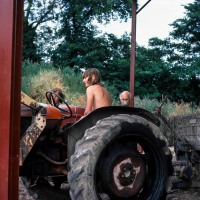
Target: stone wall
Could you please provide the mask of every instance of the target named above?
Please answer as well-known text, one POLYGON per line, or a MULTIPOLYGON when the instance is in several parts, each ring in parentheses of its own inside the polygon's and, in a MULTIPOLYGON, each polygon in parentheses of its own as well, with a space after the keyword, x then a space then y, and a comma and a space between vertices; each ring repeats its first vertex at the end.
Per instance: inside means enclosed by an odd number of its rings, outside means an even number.
POLYGON ((190 115, 185 115, 170 117, 168 120, 169 123, 171 127, 174 131, 176 135, 177 136, 181 138, 185 138, 192 146, 194 149, 195 150, 200 151, 200 114, 194 114, 190 115))

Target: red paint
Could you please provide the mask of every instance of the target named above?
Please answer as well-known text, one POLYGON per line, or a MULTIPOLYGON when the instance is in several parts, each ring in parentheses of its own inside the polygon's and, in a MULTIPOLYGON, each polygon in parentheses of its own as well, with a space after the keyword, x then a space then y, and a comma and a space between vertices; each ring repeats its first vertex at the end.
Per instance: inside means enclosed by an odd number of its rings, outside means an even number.
POLYGON ((0 109, 0 131, 1 129, 0 138, 0 199, 4 200, 11 199, 13 200, 18 199, 18 166, 19 144, 20 115, 20 101, 21 79, 21 71, 22 36, 23 4, 23 0, 1 0, 0 3, 0 70, 1 68, 0 77, 1 92, 0 109))
POLYGON ((132 26, 131 47, 130 65, 130 93, 131 93, 133 98, 131 98, 130 102, 130 106, 133 107, 134 107, 134 90, 135 74, 135 56, 136 40, 136 0, 133 0, 132 3, 132 26))

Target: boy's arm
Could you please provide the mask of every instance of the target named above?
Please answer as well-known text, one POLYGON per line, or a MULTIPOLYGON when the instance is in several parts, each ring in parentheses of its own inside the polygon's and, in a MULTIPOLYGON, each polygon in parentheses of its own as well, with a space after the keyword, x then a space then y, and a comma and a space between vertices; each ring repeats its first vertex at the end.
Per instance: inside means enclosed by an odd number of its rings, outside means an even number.
POLYGON ((92 110, 94 101, 94 97, 92 87, 91 86, 87 88, 86 91, 87 103, 86 108, 84 114, 85 115, 89 114, 92 110))

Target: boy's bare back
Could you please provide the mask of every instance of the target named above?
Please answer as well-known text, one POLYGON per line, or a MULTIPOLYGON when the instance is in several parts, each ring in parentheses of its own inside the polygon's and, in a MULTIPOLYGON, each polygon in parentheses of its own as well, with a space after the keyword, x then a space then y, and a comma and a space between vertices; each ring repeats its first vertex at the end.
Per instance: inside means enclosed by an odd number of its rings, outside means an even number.
POLYGON ((102 107, 107 106, 111 106, 112 104, 111 99, 109 93, 106 88, 99 84, 94 84, 96 85, 92 85, 88 87, 87 88, 86 92, 87 98, 87 104, 86 108, 85 113, 86 114, 90 113, 92 110, 102 107))
POLYGON ((89 68, 82 74, 83 82, 85 85, 87 89, 86 88, 87 103, 86 108, 84 114, 85 115, 89 114, 89 113, 98 108, 106 106, 111 106, 112 104, 109 92, 107 90, 101 83, 101 75, 99 70, 95 68, 89 68))

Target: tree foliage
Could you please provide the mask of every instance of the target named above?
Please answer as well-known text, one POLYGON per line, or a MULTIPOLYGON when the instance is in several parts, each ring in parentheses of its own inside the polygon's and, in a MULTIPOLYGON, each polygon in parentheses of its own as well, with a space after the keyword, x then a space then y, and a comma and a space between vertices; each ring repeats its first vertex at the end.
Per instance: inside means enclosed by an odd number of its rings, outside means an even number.
POLYGON ((61 38, 64 37, 64 41, 58 45, 58 47, 53 53, 52 59, 55 64, 63 65, 63 67, 68 66, 72 68, 86 68, 94 66, 103 65, 110 51, 106 49, 107 39, 100 36, 100 32, 95 24, 95 21, 101 23, 108 23, 112 19, 116 20, 119 19, 126 21, 131 14, 131 7, 132 1, 130 0, 125 1, 121 0, 119 1, 109 0, 111 1, 103 0, 98 0, 94 1, 90 0, 81 1, 75 0, 72 1, 68 0, 62 0, 63 8, 61 16, 61 22, 62 26, 58 34, 61 38))
MULTIPOLYGON (((131 17, 132 0, 121 0, 117 1, 113 0, 87 0, 83 1, 73 0, 51 0, 47 1, 31 0, 25 0, 24 35, 23 58, 24 60, 28 59, 37 62, 45 58, 46 54, 51 55, 51 59, 54 67, 63 68, 69 67, 77 71, 93 67, 100 69, 103 80, 107 82, 115 88, 116 94, 124 90, 129 90, 130 64, 130 36, 127 32, 120 38, 112 34, 102 34, 96 23, 108 23, 112 20, 118 20, 125 21, 131 17), (51 26, 47 26, 51 20, 54 20, 51 26)), ((200 38, 200 0, 193 0, 195 2, 184 6, 185 10, 185 15, 182 19, 178 19, 171 24, 173 29, 169 36, 163 40, 155 37, 150 39, 148 48, 137 45, 136 50, 135 94, 141 98, 161 98, 162 94, 167 95, 173 101, 182 101, 200 103, 200 38)))
MULTIPOLYGON (((165 90, 171 98, 176 101, 183 100, 187 102, 194 102, 199 104, 200 92, 200 43, 200 0, 195 0, 194 3, 189 4, 184 6, 185 10, 185 14, 184 18, 175 20, 171 25, 173 27, 173 31, 170 33, 169 37, 164 40, 161 40, 157 38, 153 38, 149 41, 149 45, 152 50, 156 50, 160 51, 162 60, 163 59, 168 66, 167 72, 169 75, 166 84, 164 78, 163 81, 165 84, 165 90)), ((159 83, 159 87, 163 84, 159 83)), ((161 89, 158 90, 162 91, 161 89)))
POLYGON ((179 55, 181 58, 182 63, 181 64, 189 65, 196 59, 200 57, 200 6, 200 2, 199 0, 195 0, 194 3, 190 4, 184 6, 185 10, 185 17, 181 19, 178 19, 173 23, 170 25, 173 27, 173 31, 170 34, 171 38, 174 42, 172 47, 176 48, 179 53, 179 55))
POLYGON ((57 10, 60 4, 60 0, 25 0, 24 3, 24 25, 23 46, 23 60, 28 60, 32 61, 37 62, 41 61, 43 57, 44 58, 47 51, 48 46, 51 46, 52 36, 53 32, 53 28, 46 24, 53 21, 54 20, 58 20, 58 12, 57 10), (46 44, 48 41, 48 45, 46 44))

